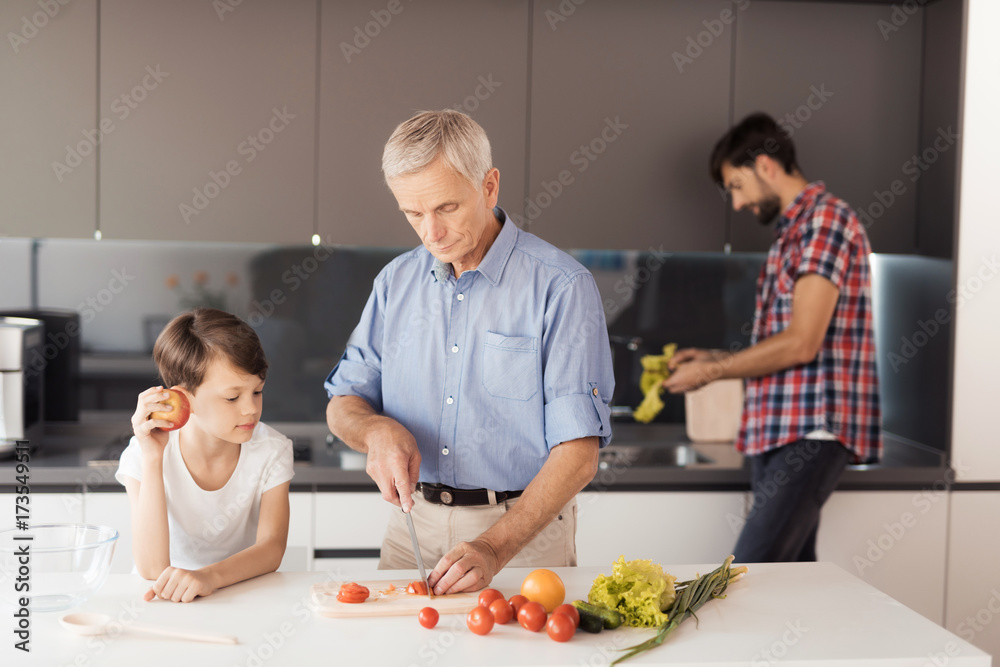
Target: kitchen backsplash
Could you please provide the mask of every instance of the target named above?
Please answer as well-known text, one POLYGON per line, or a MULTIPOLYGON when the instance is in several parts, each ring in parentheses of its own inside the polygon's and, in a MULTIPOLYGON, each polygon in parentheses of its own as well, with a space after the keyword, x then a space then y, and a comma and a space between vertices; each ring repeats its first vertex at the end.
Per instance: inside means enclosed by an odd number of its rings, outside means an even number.
MULTIPOLYGON (((327 400, 321 383, 339 357, 359 317, 379 269, 405 249, 160 242, 0 239, 0 309, 40 308, 73 310, 80 313, 84 392, 88 391, 87 357, 147 359, 153 338, 171 316, 197 305, 219 306, 244 318, 258 331, 271 364, 264 418, 271 421, 321 421, 327 400), (32 304, 32 254, 37 257, 37 303, 32 304)), ((765 255, 758 253, 675 253, 653 248, 643 251, 576 250, 571 253, 593 273, 601 293, 615 357, 616 405, 638 405, 639 356, 659 352, 664 344, 739 349, 748 345, 754 306, 755 282, 765 255)), ((878 342, 887 430, 943 450, 947 439, 947 385, 950 372, 951 261, 900 255, 873 255, 878 342), (932 320, 938 324, 933 336, 919 328, 932 320), (945 322, 937 311, 942 307, 949 312, 945 322)), ((131 409, 122 403, 132 391, 108 392, 108 370, 103 370, 103 400, 97 405, 88 397, 83 407, 131 409)), ((668 396, 660 421, 682 422, 685 416, 682 397, 668 396)), ((133 387, 154 384, 156 375, 133 377, 133 387)))

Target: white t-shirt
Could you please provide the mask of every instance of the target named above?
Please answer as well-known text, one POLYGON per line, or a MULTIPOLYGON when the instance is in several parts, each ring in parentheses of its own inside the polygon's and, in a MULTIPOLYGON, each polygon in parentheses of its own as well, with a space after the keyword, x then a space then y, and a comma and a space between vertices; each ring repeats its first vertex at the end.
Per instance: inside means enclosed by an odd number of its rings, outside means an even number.
MULTIPOLYGON (((204 490, 195 482, 184 461, 179 448, 179 431, 170 431, 163 459, 163 473, 168 521, 171 565, 183 569, 196 569, 219 562, 255 543, 262 493, 293 478, 293 450, 291 440, 265 424, 258 423, 250 440, 242 444, 237 464, 230 478, 222 488, 214 491, 204 490)), ((125 476, 142 481, 142 453, 135 436, 122 454, 116 478, 123 485, 125 476)))

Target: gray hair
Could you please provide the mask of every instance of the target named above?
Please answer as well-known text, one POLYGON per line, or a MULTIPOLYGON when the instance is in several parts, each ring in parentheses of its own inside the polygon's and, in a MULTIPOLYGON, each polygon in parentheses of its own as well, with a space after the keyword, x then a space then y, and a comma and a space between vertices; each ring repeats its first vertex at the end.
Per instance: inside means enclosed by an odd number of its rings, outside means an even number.
POLYGON ((397 127, 385 145, 382 161, 383 174, 387 183, 397 177, 418 172, 424 169, 440 155, 455 171, 463 176, 475 187, 479 187, 492 166, 491 147, 486 134, 482 127, 464 113, 447 109, 439 111, 424 111, 402 123, 397 127))

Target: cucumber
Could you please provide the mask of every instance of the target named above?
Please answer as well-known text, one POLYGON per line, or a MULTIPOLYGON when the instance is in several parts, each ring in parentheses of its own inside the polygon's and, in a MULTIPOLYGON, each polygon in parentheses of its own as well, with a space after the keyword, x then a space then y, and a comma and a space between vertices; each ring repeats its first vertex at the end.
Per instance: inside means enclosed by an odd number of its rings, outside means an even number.
POLYGON ((603 628, 603 620, 598 616, 578 610, 580 614, 580 622, 579 627, 589 633, 600 633, 603 628))
POLYGON ((609 629, 614 629, 620 627, 623 621, 622 615, 618 611, 590 604, 581 600, 572 602, 579 612, 581 617, 581 627, 583 624, 583 619, 585 615, 596 617, 600 619, 604 628, 609 629))

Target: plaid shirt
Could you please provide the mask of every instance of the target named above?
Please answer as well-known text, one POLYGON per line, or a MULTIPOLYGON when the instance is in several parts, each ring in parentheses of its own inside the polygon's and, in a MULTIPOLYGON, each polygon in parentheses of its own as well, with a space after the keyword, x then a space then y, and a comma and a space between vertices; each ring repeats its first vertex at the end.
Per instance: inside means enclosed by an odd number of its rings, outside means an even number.
POLYGON ((881 421, 872 317, 868 237, 855 214, 844 201, 826 192, 825 185, 819 181, 809 184, 784 211, 777 225, 776 236, 758 280, 752 344, 787 329, 792 320, 792 296, 796 279, 811 272, 827 278, 840 290, 839 298, 819 354, 813 361, 746 381, 746 397, 736 449, 753 456, 803 438, 807 434, 821 429, 832 433, 853 452, 854 463, 879 461, 882 452, 881 421))

